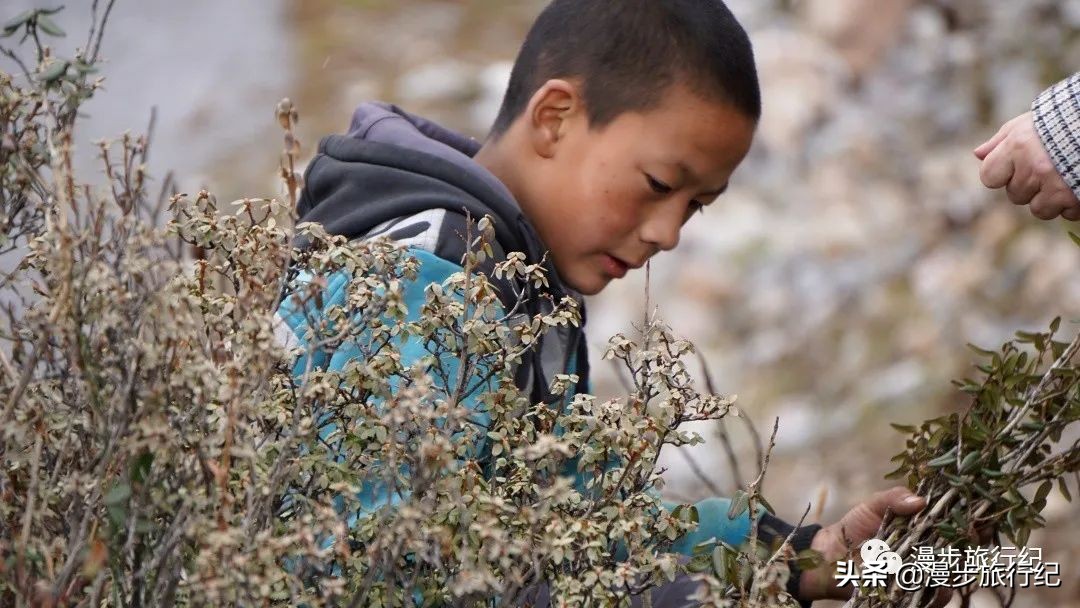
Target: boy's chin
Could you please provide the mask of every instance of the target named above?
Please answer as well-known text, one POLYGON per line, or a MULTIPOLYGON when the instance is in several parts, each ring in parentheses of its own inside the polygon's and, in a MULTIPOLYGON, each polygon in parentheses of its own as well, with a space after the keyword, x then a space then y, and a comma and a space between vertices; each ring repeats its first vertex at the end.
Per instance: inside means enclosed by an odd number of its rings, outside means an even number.
POLYGON ((572 276, 564 278, 564 283, 572 289, 582 295, 590 296, 598 294, 609 284, 612 279, 606 276, 596 274, 591 276, 581 277, 572 276))

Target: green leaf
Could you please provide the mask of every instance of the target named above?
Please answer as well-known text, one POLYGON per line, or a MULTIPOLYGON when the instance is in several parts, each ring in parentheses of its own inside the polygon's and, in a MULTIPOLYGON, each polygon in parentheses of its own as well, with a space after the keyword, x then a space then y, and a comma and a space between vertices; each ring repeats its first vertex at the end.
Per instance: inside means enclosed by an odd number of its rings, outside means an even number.
POLYGON ((824 556, 820 553, 812 549, 805 549, 796 555, 796 562, 800 569, 805 571, 814 569, 825 563, 824 556))
POLYGON ((1052 482, 1048 480, 1042 483, 1037 490, 1035 494, 1033 502, 1037 503, 1045 500, 1051 490, 1053 486, 1052 482))
POLYGON ((6 37, 11 35, 33 18, 37 11, 31 9, 19 14, 19 15, 5 23, 3 27, 3 36, 6 37))
POLYGON ((886 474, 884 478, 889 480, 898 479, 902 477, 906 474, 908 470, 908 464, 903 464, 898 468, 891 472, 886 474))
POLYGON ((1022 527, 1018 532, 1016 536, 1016 546, 1021 547, 1026 546, 1031 532, 1031 529, 1028 527, 1022 527))
POLYGON ((130 485, 123 483, 115 486, 104 496, 104 500, 108 517, 112 525, 112 529, 116 532, 122 530, 127 520, 128 511, 126 504, 131 495, 131 490, 130 485))
POLYGON ((113 487, 104 497, 104 503, 108 506, 112 506, 119 505, 127 501, 131 495, 131 488, 129 484, 125 483, 121 483, 113 487))
POLYGON ((955 462, 957 449, 953 446, 948 452, 928 462, 927 465, 931 467, 938 468, 946 466, 955 462))
POLYGON ((123 505, 111 505, 106 508, 108 518, 115 533, 122 530, 128 516, 128 509, 123 505))
POLYGON ((1072 497, 1067 485, 1065 478, 1058 478, 1058 484, 1059 490, 1062 495, 1068 502, 1072 502, 1072 497))
POLYGON ((900 432, 905 433, 913 433, 917 430, 915 426, 911 425, 905 425, 894 423, 890 423, 890 426, 900 432))
POLYGON ((729 510, 727 515, 729 519, 734 519, 747 510, 749 505, 748 494, 742 490, 738 490, 731 499, 729 510))
POLYGON ((712 560, 712 566, 715 573, 722 575, 725 571, 724 564, 724 549, 722 545, 718 545, 713 551, 711 556, 712 560))
POLYGON ((948 473, 943 472, 942 474, 950 483, 954 487, 958 488, 967 486, 968 484, 967 480, 959 476, 948 473))
POLYGON ((948 522, 940 522, 935 526, 939 532, 946 536, 955 534, 957 530, 955 526, 948 522))
POLYGON ((76 60, 72 65, 79 73, 83 75, 96 73, 100 70, 92 64, 88 63, 81 60, 76 60))
POLYGON ((980 454, 978 451, 973 451, 964 457, 959 469, 961 473, 966 472, 977 464, 979 460, 980 454))
POLYGON ((1055 333, 1059 330, 1062 317, 1058 316, 1051 322, 1050 327, 1050 332, 1055 333))
MULTIPOLYGON (((1007 497, 1010 504, 1015 505, 1022 505, 1025 501, 1023 496, 1017 491, 1015 487, 1010 487, 1007 492, 1007 497)), ((1010 515, 1015 511, 1009 511, 1010 515)))
POLYGON ((56 37, 63 37, 67 35, 53 20, 44 14, 39 14, 36 21, 37 25, 41 30, 50 35, 56 37))
POLYGON ((57 80, 65 74, 69 66, 68 61, 54 61, 47 69, 38 76, 38 79, 42 82, 48 83, 57 80))
POLYGON ((130 478, 133 483, 142 484, 148 475, 154 459, 153 453, 149 452, 144 452, 137 457, 131 466, 130 473, 130 478))
POLYGON ((948 434, 950 430, 943 425, 932 433, 928 441, 929 447, 937 449, 948 434))
POLYGON ((767 500, 763 496, 759 496, 758 499, 759 501, 769 513, 775 515, 776 511, 767 500))
POLYGON ((1017 331, 1015 334, 1019 342, 1024 343, 1033 343, 1039 336, 1039 334, 1032 332, 1021 331, 1017 331))
POLYGON ((1080 246, 1080 235, 1075 234, 1071 231, 1069 231, 1069 235, 1073 242, 1080 246))
POLYGON ((971 486, 978 494, 991 501, 996 501, 997 497, 986 488, 979 484, 977 482, 971 486))

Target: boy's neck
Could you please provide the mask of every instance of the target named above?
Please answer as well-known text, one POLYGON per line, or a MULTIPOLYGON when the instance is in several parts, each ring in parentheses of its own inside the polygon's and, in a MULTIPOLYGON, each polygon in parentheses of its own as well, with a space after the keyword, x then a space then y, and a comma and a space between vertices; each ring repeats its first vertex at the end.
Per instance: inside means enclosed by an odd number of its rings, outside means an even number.
POLYGON ((490 138, 485 141, 480 149, 475 155, 474 160, 490 172, 505 185, 524 212, 528 217, 527 202, 527 194, 523 191, 520 176, 520 166, 512 160, 513 155, 509 152, 513 144, 508 141, 508 134, 504 134, 501 138, 497 139, 490 138))

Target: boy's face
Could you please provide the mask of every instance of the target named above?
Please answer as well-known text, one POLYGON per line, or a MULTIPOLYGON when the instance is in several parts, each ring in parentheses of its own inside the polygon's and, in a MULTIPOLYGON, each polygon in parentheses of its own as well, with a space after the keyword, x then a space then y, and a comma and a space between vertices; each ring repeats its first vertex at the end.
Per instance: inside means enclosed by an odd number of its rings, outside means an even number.
MULTIPOLYGON (((611 281, 642 265, 659 251, 672 249, 678 244, 681 227, 700 209, 712 203, 726 187, 732 174, 750 148, 756 122, 729 105, 710 101, 681 86, 672 87, 658 106, 645 112, 625 112, 601 129, 590 130, 582 101, 572 84, 566 91, 538 91, 525 117, 527 134, 539 158, 521 178, 523 208, 547 246, 560 276, 570 287, 588 296, 599 292, 611 281)), ((566 81, 551 81, 545 87, 559 88, 566 81)))

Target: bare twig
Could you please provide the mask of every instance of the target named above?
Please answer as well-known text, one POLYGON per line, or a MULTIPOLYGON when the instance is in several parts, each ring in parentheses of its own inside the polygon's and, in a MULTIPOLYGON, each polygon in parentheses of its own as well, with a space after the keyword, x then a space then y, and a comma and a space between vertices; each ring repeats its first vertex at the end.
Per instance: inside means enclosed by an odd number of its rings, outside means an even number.
MULTIPOLYGON (((105 32, 106 26, 108 22, 114 5, 117 0, 108 0, 103 16, 97 26, 96 38, 93 43, 91 52, 90 49, 91 45, 88 44, 89 57, 87 62, 92 64, 97 62, 105 32)), ((94 4, 96 10, 97 1, 94 4)))

